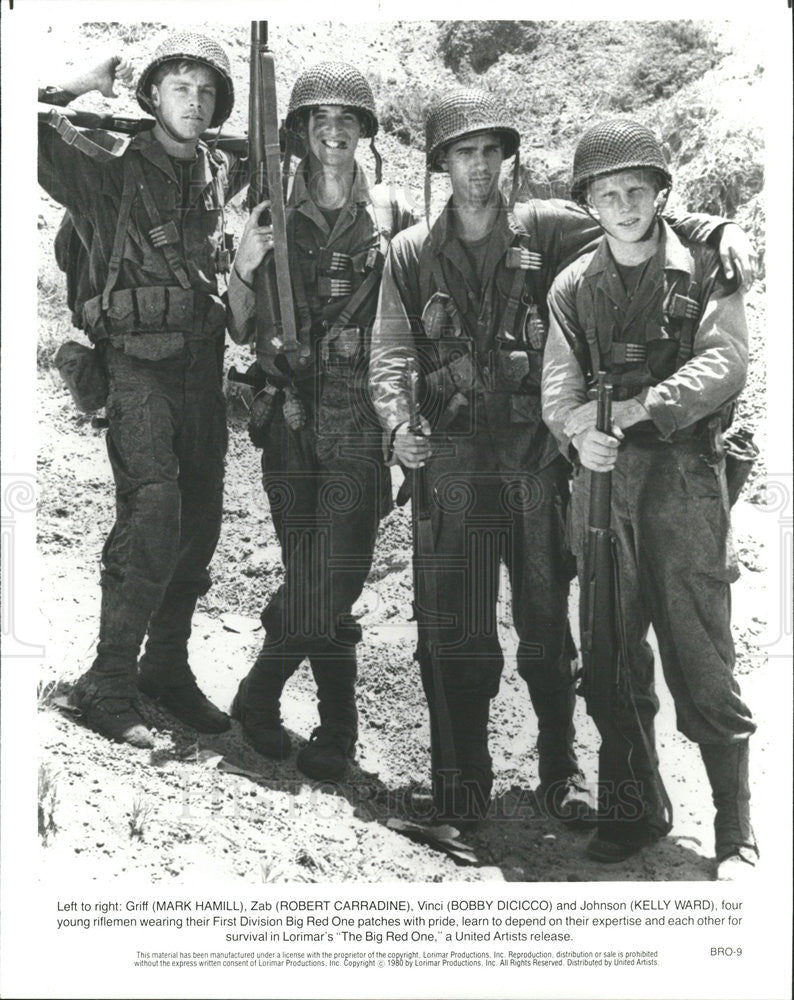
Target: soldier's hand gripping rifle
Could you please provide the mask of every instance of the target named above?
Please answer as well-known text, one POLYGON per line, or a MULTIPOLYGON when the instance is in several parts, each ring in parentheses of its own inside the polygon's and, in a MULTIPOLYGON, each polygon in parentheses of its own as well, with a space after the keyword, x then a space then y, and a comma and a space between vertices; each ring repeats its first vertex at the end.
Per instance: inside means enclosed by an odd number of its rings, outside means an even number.
MULTIPOLYGON (((450 717, 438 652, 440 646, 437 567, 433 564, 434 540, 425 468, 419 467, 412 470, 411 502, 412 506, 414 588, 414 617, 417 623, 419 661, 423 684, 430 708, 431 724, 431 746, 434 786, 437 781, 436 772, 444 771, 448 781, 452 781, 457 771, 457 765, 450 717)), ((419 398, 419 374, 414 368, 408 373, 412 415, 409 430, 416 435, 423 434, 419 398)))
POLYGON ((311 353, 308 329, 303 328, 300 338, 297 333, 290 275, 284 195, 281 182, 281 162, 273 53, 268 48, 267 21, 252 21, 251 27, 249 117, 249 211, 266 198, 270 200, 270 214, 273 230, 273 253, 267 256, 255 273, 254 280, 256 307, 256 359, 264 370, 277 376, 281 374, 274 364, 277 355, 284 355, 291 370, 307 364, 311 353))
MULTIPOLYGON (((621 584, 616 537, 610 526, 612 473, 591 471, 589 515, 585 554, 584 588, 580 598, 585 606, 581 638, 583 670, 579 691, 585 698, 589 713, 595 718, 612 720, 628 744, 628 758, 631 765, 633 746, 622 727, 617 725, 618 716, 633 718, 650 772, 657 787, 658 796, 665 809, 668 829, 672 827, 672 806, 656 764, 655 750, 650 744, 637 708, 631 682, 630 665, 621 598, 621 584)), ((596 429, 608 435, 612 430, 612 383, 607 373, 598 372, 596 429)))

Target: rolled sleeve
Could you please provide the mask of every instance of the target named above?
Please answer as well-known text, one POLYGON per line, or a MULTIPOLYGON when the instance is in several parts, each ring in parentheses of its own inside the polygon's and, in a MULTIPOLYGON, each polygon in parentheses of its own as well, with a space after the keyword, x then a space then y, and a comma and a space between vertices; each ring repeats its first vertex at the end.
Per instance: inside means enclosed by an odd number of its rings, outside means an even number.
POLYGON ((390 437, 394 430, 412 418, 407 380, 407 372, 418 369, 418 358, 409 311, 401 293, 397 278, 401 266, 397 253, 397 241, 393 241, 387 256, 380 289, 377 314, 372 333, 369 373, 369 385, 372 401, 379 420, 390 437))
POLYGON ((564 432, 563 428, 570 414, 587 401, 586 380, 572 347, 578 334, 574 319, 573 303, 567 301, 566 288, 569 283, 564 272, 553 284, 548 300, 550 317, 548 336, 544 350, 541 392, 543 420, 558 442, 561 451, 566 458, 572 459, 572 441, 564 432))
POLYGON ((738 396, 745 384, 748 360, 748 333, 742 292, 735 292, 724 297, 709 299, 694 340, 693 357, 670 377, 645 391, 639 398, 662 437, 667 440, 675 433, 718 411, 725 404, 738 396))
POLYGON ((232 268, 227 291, 227 326, 231 339, 240 344, 250 343, 254 341, 256 329, 255 314, 255 295, 253 287, 244 282, 236 270, 232 268))

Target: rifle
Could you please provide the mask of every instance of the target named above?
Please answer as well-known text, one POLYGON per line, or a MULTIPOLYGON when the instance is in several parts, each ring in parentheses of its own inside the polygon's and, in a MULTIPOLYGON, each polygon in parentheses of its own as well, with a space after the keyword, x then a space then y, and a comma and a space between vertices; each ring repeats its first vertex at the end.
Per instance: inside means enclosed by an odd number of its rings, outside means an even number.
MULTIPOLYGON (((38 103, 38 121, 51 125, 62 134, 78 133, 78 129, 107 131, 132 136, 151 129, 155 124, 154 118, 135 118, 103 113, 96 113, 76 110, 69 107, 59 107, 38 103), (68 132, 70 126, 73 133, 68 132)), ((248 155, 248 140, 246 136, 218 136, 214 133, 207 132, 202 134, 201 138, 205 143, 216 145, 220 149, 232 153, 241 158, 248 155)), ((118 157, 127 143, 121 140, 104 152, 118 157)))
POLYGON ((297 335, 287 241, 284 193, 282 188, 279 131, 276 101, 274 58, 268 47, 267 21, 251 21, 249 116, 249 183, 248 206, 249 212, 266 197, 270 200, 269 220, 273 227, 273 254, 265 259, 255 273, 254 282, 256 309, 256 355, 258 363, 268 372, 283 375, 274 364, 277 355, 285 355, 290 368, 307 364, 311 352, 308 329, 302 329, 300 341, 297 335))
MULTIPOLYGON (((586 604, 581 638, 583 665, 581 692, 587 699, 588 708, 595 706, 607 714, 614 711, 618 691, 621 651, 615 626, 616 605, 613 575, 616 571, 615 537, 610 528, 611 496, 611 472, 593 472, 590 477, 590 500, 585 563, 583 600, 586 604)), ((597 412, 596 429, 608 434, 611 430, 612 381, 602 370, 597 379, 597 412)))
MULTIPOLYGON (((431 713, 431 744, 433 760, 433 784, 437 784, 436 771, 443 771, 451 778, 457 770, 452 727, 438 654, 440 639, 438 625, 438 580, 432 559, 434 552, 434 540, 425 468, 412 469, 412 508, 414 587, 414 618, 417 623, 420 667, 431 713), (440 767, 435 766, 436 758, 440 767)), ((420 381, 416 369, 409 371, 409 382, 412 418, 408 429, 414 434, 422 435, 418 386, 420 381)))
MULTIPOLYGON (((620 577, 616 535, 610 526, 612 472, 593 472, 591 474, 590 501, 582 599, 585 610, 581 637, 583 668, 579 691, 585 698, 589 714, 595 718, 616 720, 618 713, 625 716, 627 710, 633 717, 651 776, 666 814, 667 833, 672 826, 672 806, 655 761, 655 752, 649 741, 637 708, 631 681, 628 647, 622 610, 620 577)), ((612 381, 608 374, 600 370, 597 380, 597 407, 596 430, 611 434, 612 381)), ((630 768, 634 752, 632 740, 622 735, 628 746, 627 759, 630 768)))

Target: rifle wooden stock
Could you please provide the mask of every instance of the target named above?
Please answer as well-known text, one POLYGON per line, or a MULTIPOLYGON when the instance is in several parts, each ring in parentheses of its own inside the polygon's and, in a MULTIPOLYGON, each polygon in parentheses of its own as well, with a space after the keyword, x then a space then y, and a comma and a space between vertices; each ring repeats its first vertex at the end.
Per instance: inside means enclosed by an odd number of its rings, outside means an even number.
POLYGON ((270 201, 270 219, 272 223, 274 247, 272 255, 265 259, 254 275, 256 307, 256 352, 258 361, 267 369, 271 369, 275 355, 284 354, 291 365, 307 363, 311 345, 299 341, 297 334, 290 273, 286 228, 286 215, 281 180, 280 143, 276 99, 274 59, 267 43, 267 21, 252 21, 251 26, 249 119, 250 156, 249 210, 267 197, 270 201))

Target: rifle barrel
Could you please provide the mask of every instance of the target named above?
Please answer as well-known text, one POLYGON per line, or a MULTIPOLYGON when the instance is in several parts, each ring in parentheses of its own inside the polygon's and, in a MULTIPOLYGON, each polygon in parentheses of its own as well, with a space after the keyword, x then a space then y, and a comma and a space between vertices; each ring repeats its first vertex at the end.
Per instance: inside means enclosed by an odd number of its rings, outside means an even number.
MULTIPOLYGON (((37 116, 40 122, 47 122, 51 111, 56 110, 58 114, 68 119, 75 127, 90 130, 97 129, 127 135, 134 135, 151 129, 156 124, 153 118, 136 118, 76 110, 68 107, 60 107, 39 102, 37 116)), ((222 135, 216 138, 215 132, 204 132, 200 138, 207 144, 214 143, 223 150, 244 158, 248 153, 248 140, 247 136, 231 135, 222 135)))

